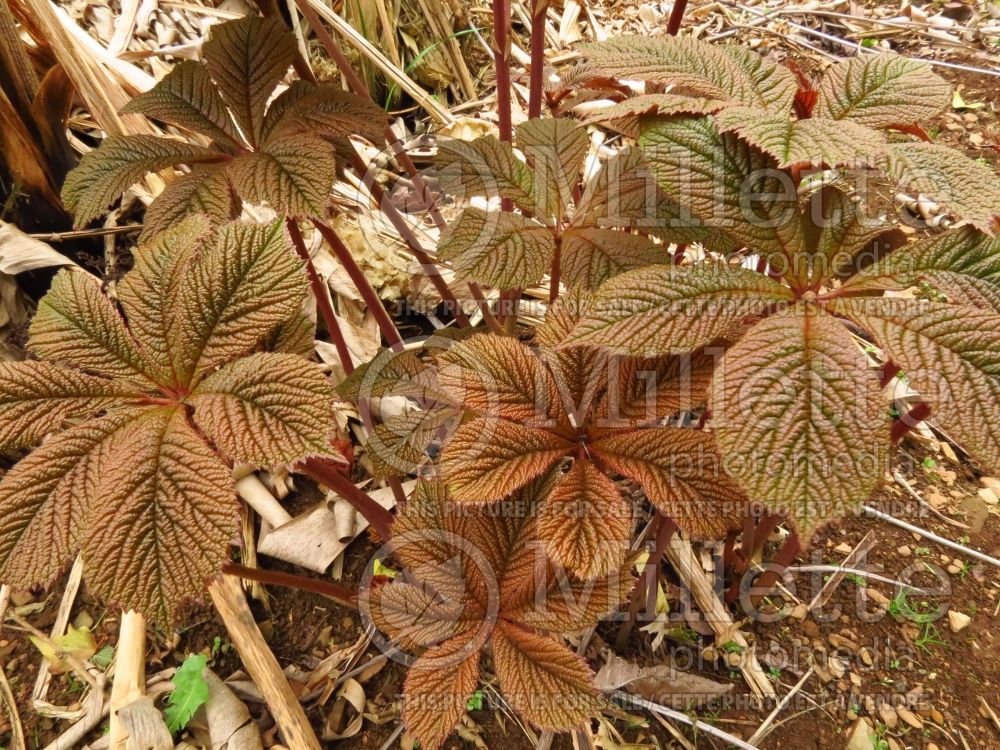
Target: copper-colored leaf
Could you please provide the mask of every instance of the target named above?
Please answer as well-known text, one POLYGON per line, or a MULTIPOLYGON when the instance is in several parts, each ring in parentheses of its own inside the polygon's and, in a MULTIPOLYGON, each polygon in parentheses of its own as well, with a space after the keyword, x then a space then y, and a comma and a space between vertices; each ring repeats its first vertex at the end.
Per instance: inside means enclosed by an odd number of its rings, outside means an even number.
MULTIPOLYGON (((630 556, 621 567, 596 580, 581 580, 562 575, 562 571, 552 571, 549 565, 548 587, 542 596, 538 596, 538 580, 531 580, 532 587, 521 589, 521 596, 508 602, 504 609, 504 616, 528 627, 559 634, 572 633, 591 627, 596 622, 617 612, 628 605, 636 580, 630 572, 634 556, 630 556)), ((545 570, 545 566, 537 566, 536 575, 545 570)))
POLYGON ((503 694, 513 708, 538 728, 560 731, 570 730, 580 725, 600 710, 603 705, 593 684, 593 674, 582 658, 551 637, 538 634, 518 625, 501 621, 494 632, 493 641, 494 662, 503 694))
POLYGON ((62 200, 67 209, 74 214, 76 227, 82 227, 102 214, 127 188, 143 179, 146 174, 178 164, 192 164, 220 159, 220 153, 204 147, 149 135, 108 136, 101 146, 85 155, 76 169, 69 173, 62 189, 62 200))
POLYGON ((834 305, 834 311, 849 318, 872 333, 891 361, 900 366, 912 385, 932 408, 934 415, 953 437, 994 471, 1000 470, 1000 324, 1000 314, 963 306, 912 300, 838 300, 834 305))
POLYGON ((883 477, 888 456, 887 410, 874 374, 844 325, 813 305, 800 305, 757 324, 725 354, 713 380, 709 401, 716 435, 729 472, 746 487, 750 497, 791 515, 804 539, 808 539, 819 524, 842 515, 866 500, 883 477))
POLYGON ((615 390, 609 389, 600 407, 600 414, 613 425, 627 426, 649 425, 682 411, 689 411, 704 403, 712 372, 716 363, 716 353, 698 352, 644 359, 631 357, 622 360, 617 374, 615 390))
POLYGON ((76 270, 62 269, 55 277, 48 293, 41 301, 30 328, 29 349, 36 354, 49 360, 64 361, 83 368, 149 385, 150 381, 146 374, 152 364, 127 329, 123 320, 111 301, 104 295, 97 280, 88 274, 76 270))
POLYGON ((466 515, 455 513, 446 494, 444 485, 436 481, 419 481, 407 503, 397 515, 393 524, 393 552, 414 578, 433 587, 437 593, 453 600, 462 599, 469 588, 484 593, 487 588, 482 579, 483 570, 469 556, 470 545, 460 541, 468 538, 466 515))
POLYGON ((557 418, 564 416, 570 421, 570 427, 583 425, 595 399, 607 382, 607 354, 595 347, 581 346, 557 348, 568 338, 569 334, 590 305, 591 295, 578 288, 571 288, 550 306, 542 323, 535 330, 535 340, 555 382, 561 408, 553 411, 557 418))
POLYGON ((118 295, 132 334, 144 342, 145 351, 161 372, 168 373, 172 382, 179 383, 176 360, 186 343, 179 324, 180 314, 177 303, 177 294, 183 277, 188 274, 190 264, 209 237, 210 228, 204 217, 198 215, 189 217, 141 244, 133 253, 134 265, 118 285, 118 295))
POLYGON ((532 219, 505 211, 487 211, 477 208, 467 208, 442 233, 438 246, 438 258, 443 261, 449 261, 458 276, 481 282, 498 289, 523 288, 539 282, 551 264, 555 246, 551 230, 532 219))
POLYGON ((114 434, 107 465, 130 465, 130 471, 105 472, 92 503, 82 548, 87 582, 92 591, 104 600, 140 612, 153 621, 169 623, 179 602, 202 595, 206 582, 217 574, 238 525, 235 488, 230 469, 191 427, 182 409, 165 408, 152 410, 114 434))
POLYGON ((297 81, 270 105, 263 128, 262 141, 265 146, 289 134, 308 133, 326 138, 345 138, 352 135, 362 135, 374 143, 381 143, 386 113, 369 100, 332 85, 315 86, 304 81, 297 81))
POLYGON ((316 326, 315 321, 311 319, 303 312, 299 311, 288 320, 278 326, 274 329, 265 345, 266 350, 295 354, 305 357, 309 357, 315 352, 316 334, 316 326))
POLYGON ((717 264, 686 267, 660 265, 629 271, 613 278, 600 287, 587 314, 577 325, 565 343, 599 345, 615 351, 635 356, 656 356, 693 350, 723 336, 743 317, 760 313, 768 304, 788 302, 794 299, 791 291, 762 274, 736 267, 717 264))
POLYGON ((563 281, 568 285, 594 289, 608 279, 625 271, 667 261, 666 248, 645 237, 611 229, 585 227, 566 231, 561 240, 561 271, 563 281))
POLYGON ((489 134, 470 142, 458 140, 443 140, 438 143, 438 153, 435 159, 438 179, 443 189, 459 198, 467 200, 476 196, 508 198, 525 211, 533 211, 535 207, 534 181, 531 169, 514 154, 511 145, 489 134))
POLYGON ((564 455, 572 445, 566 439, 549 432, 498 419, 477 418, 459 427, 442 453, 440 466, 444 479, 456 500, 479 502, 499 500, 543 473, 564 455))
POLYGON ((481 415, 518 421, 530 424, 545 420, 556 399, 554 384, 539 356, 516 339, 489 335, 478 335, 455 344, 438 357, 438 383, 456 402, 481 415))
POLYGON ((605 576, 621 569, 632 533, 632 508, 622 497, 616 485, 587 460, 578 460, 560 481, 540 510, 538 521, 538 535, 545 544, 550 558, 581 578, 590 579, 605 576))
POLYGON ((253 145, 258 145, 265 111, 265 106, 275 87, 285 75, 296 54, 295 39, 278 18, 262 18, 251 12, 239 20, 214 26, 203 48, 209 73, 218 85, 236 121, 247 140, 253 145))
POLYGON ((689 36, 619 36, 605 42, 585 46, 585 53, 597 69, 612 76, 674 85, 680 89, 702 96, 735 101, 748 106, 759 106, 777 111, 789 111, 798 87, 796 78, 788 69, 775 64, 748 50, 709 44, 689 36))
POLYGON ((883 128, 895 125, 926 122, 947 107, 950 101, 950 86, 941 78, 933 73, 926 62, 902 57, 894 54, 882 54, 874 56, 859 55, 832 66, 826 73, 818 88, 818 96, 813 112, 814 116, 835 119, 850 119, 870 127, 883 128))
POLYGON ((78 549, 80 528, 96 488, 109 466, 100 464, 110 438, 127 423, 141 414, 140 410, 125 412, 119 411, 100 419, 84 423, 51 437, 9 471, 0 483, 0 579, 19 589, 51 582, 65 567, 78 549))
POLYGON ((222 100, 205 67, 198 62, 187 60, 178 63, 155 87, 131 100, 123 109, 123 113, 139 113, 180 126, 201 134, 228 147, 239 147, 239 137, 222 100))
POLYGON ((947 296, 949 302, 977 307, 1000 314, 1000 239, 988 237, 971 226, 964 227, 901 247, 886 258, 854 276, 844 284, 845 289, 867 290, 872 289, 900 290, 926 282, 947 296))
POLYGON ((403 649, 426 648, 445 641, 479 626, 480 622, 463 617, 464 609, 461 603, 440 598, 430 582, 419 581, 414 583, 394 581, 384 585, 373 587, 370 592, 367 610, 377 628, 390 636, 403 649))
POLYGON ((195 421, 226 455, 234 460, 257 466, 276 466, 290 463, 307 456, 332 452, 327 439, 334 420, 333 391, 320 367, 293 354, 257 353, 240 359, 207 376, 192 392, 188 400, 195 410, 195 421))
POLYGON ((903 189, 915 195, 926 195, 942 207, 987 233, 995 232, 1000 212, 1000 177, 990 166, 973 160, 952 148, 939 144, 921 142, 893 144, 888 151, 887 170, 903 189))
POLYGON ((25 361, 0 363, 0 449, 5 451, 33 445, 46 435, 59 429, 67 418, 93 415, 134 394, 135 390, 122 383, 90 375, 46 362, 25 361))
POLYGON ((590 124, 601 124, 635 138, 639 135, 639 118, 644 115, 707 114, 714 113, 727 106, 727 100, 671 94, 647 94, 629 98, 617 104, 588 116, 586 122, 590 124))
POLYGON ((375 478, 380 479, 391 476, 403 476, 417 473, 428 459, 426 451, 445 424, 455 416, 455 410, 447 408, 433 408, 426 410, 416 409, 387 419, 374 427, 365 445, 375 478))
POLYGON ((533 174, 535 206, 534 213, 548 221, 554 217, 556 222, 561 221, 572 198, 573 190, 577 183, 590 145, 590 141, 585 128, 571 120, 550 118, 532 118, 517 127, 516 137, 517 145, 525 155, 533 174))
POLYGON ((210 164, 197 167, 190 173, 179 178, 167 186, 147 208, 143 217, 143 228, 140 241, 148 241, 157 234, 167 230, 192 214, 203 214, 220 222, 236 219, 240 213, 242 205, 232 188, 227 173, 227 164, 210 164))
POLYGON ((887 141, 881 132, 855 122, 812 117, 802 120, 791 120, 787 112, 775 113, 747 107, 732 107, 714 116, 720 132, 735 132, 742 139, 777 159, 779 169, 802 163, 833 168, 843 166, 860 168, 873 165, 877 157, 884 153, 887 141))
POLYGON ((196 266, 183 279, 178 290, 178 325, 183 343, 177 370, 185 378, 198 377, 225 363, 255 350, 273 328, 287 320, 298 311, 307 292, 306 281, 301 262, 292 249, 279 220, 269 225, 229 224, 221 229, 213 245, 203 251, 196 266))
POLYGON ((795 267, 796 256, 806 248, 802 216, 797 209, 797 199, 793 185, 776 167, 775 159, 730 133, 720 133, 711 117, 684 117, 654 118, 642 129, 639 145, 664 194, 692 212, 709 227, 717 229, 767 257, 771 267, 782 274, 795 267))
POLYGON ((406 396, 418 399, 434 399, 436 395, 433 373, 414 351, 396 352, 390 349, 382 349, 372 360, 359 366, 343 381, 337 387, 338 394, 343 398, 356 402, 389 395, 406 396))
POLYGON ((573 217, 572 227, 616 227, 632 229, 661 238, 668 242, 692 242, 705 240, 709 231, 701 220, 666 196, 658 185, 654 174, 638 148, 625 147, 603 162, 599 170, 586 184, 573 217))
POLYGON ((703 431, 687 428, 659 427, 614 434, 596 441, 592 449, 611 470, 623 474, 639 484, 653 503, 695 538, 720 539, 743 517, 747 500, 740 487, 727 476, 723 469, 712 435, 703 431))
POLYGON ((478 648, 467 654, 469 643, 467 637, 459 636, 427 651, 408 671, 404 686, 403 718, 408 731, 428 750, 437 750, 466 712, 467 701, 478 685, 480 672, 478 648))
POLYGON ((237 193, 245 200, 253 204, 267 203, 278 212, 293 216, 325 216, 327 203, 336 175, 336 164, 332 146, 316 136, 301 134, 284 136, 269 143, 266 150, 239 156, 229 165, 228 174, 237 193))
POLYGON ((818 203, 818 217, 821 223, 815 245, 815 251, 811 260, 811 279, 825 281, 850 268, 856 256, 874 240, 894 227, 885 213, 872 211, 867 201, 858 196, 849 195, 837 187, 827 185, 814 198, 818 203))

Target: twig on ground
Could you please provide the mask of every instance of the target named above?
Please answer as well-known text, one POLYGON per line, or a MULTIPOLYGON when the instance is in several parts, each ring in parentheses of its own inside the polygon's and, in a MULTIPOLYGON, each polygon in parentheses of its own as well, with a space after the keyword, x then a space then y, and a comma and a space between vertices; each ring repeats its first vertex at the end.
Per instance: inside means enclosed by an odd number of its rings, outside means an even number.
POLYGON ((6 613, 10 602, 11 588, 9 584, 3 584, 0 588, 0 634, 2 634, 4 622, 6 617, 6 613))
POLYGON ((815 666, 811 665, 807 671, 789 691, 775 707, 749 739, 748 743, 752 745, 760 742, 767 734, 770 726, 778 715, 814 672, 815 666))
POLYGON ((913 591, 918 594, 927 594, 924 590, 901 581, 858 568, 845 567, 841 565, 806 565, 787 567, 788 572, 801 572, 805 573, 812 572, 837 573, 842 572, 846 574, 859 576, 913 591))
POLYGON ((91 229, 49 233, 39 233, 27 234, 31 238, 46 242, 58 242, 84 238, 102 236, 132 232, 142 230, 143 224, 129 224, 129 225, 106 227, 102 227, 91 229))
POLYGON ((2 666, 0 666, 0 698, 3 702, 6 710, 12 748, 10 750, 26 750, 26 746, 23 728, 20 718, 15 697, 7 679, 2 666))
POLYGON ((264 697, 286 745, 297 750, 322 750, 319 742, 302 707, 299 703, 274 655, 268 647, 256 623, 237 579, 223 574, 213 582, 209 588, 210 596, 225 625, 231 640, 251 677, 264 697))
POLYGON ((807 610, 811 611, 824 606, 847 574, 847 569, 853 567, 865 558, 867 554, 877 542, 875 534, 870 530, 843 560, 841 566, 844 570, 837 571, 831 575, 810 603, 807 610))
POLYGON ((109 747, 113 750, 125 750, 129 735, 127 729, 117 715, 118 711, 143 695, 145 686, 145 664, 146 622, 144 616, 132 610, 122 613, 119 631, 120 636, 115 652, 114 674, 109 707, 110 713, 110 726, 109 747))
POLYGON ((737 737, 706 723, 691 718, 683 713, 629 694, 622 691, 614 691, 611 695, 623 701, 628 701, 647 709, 652 712, 681 722, 696 728, 700 731, 729 743, 744 750, 760 750, 756 746, 748 743, 737 737))
POLYGON ((953 550, 960 552, 973 558, 990 564, 996 567, 1000 567, 1000 560, 944 538, 932 532, 901 520, 867 505, 863 505, 862 509, 866 515, 884 521, 938 543, 953 550))
POLYGON ((695 602, 718 638, 735 641, 743 650, 739 668, 756 699, 762 703, 767 699, 777 699, 773 684, 761 667, 752 648, 737 628, 725 607, 716 595, 713 583, 702 569, 700 563, 689 542, 674 533, 667 548, 666 554, 682 582, 691 592, 695 602))
POLYGON ((397 727, 381 747, 380 750, 389 750, 393 745, 402 733, 404 729, 403 723, 399 723, 397 727))
POLYGON ((682 734, 678 728, 665 717, 655 712, 653 716, 674 738, 686 750, 697 750, 697 748, 682 734))
POLYGON ((105 691, 106 679, 103 674, 96 675, 97 689, 91 691, 84 701, 83 716, 53 741, 46 746, 43 750, 74 750, 88 733, 95 729, 110 712, 110 701, 106 700, 105 691))
MULTIPOLYGON (((878 54, 877 50, 866 48, 859 43, 854 42, 817 30, 805 25, 786 20, 785 22, 788 26, 808 35, 838 44, 854 51, 858 54, 878 54)), ((929 65, 996 77, 1000 77, 1000 70, 993 70, 928 58, 918 58, 929 65)), ((748 7, 730 0, 718 0, 723 4, 761 18, 767 18, 768 14, 756 9, 748 7)))
MULTIPOLYGON (((68 576, 65 588, 56 617, 50 632, 50 637, 55 638, 65 633, 75 599, 82 581, 83 565, 82 558, 78 556, 75 560, 68 576)), ((43 660, 32 691, 32 699, 35 710, 44 715, 66 718, 78 718, 83 715, 82 711, 69 709, 55 706, 47 702, 47 695, 51 677, 48 660, 43 660)), ((14 618, 12 614, 7 616, 14 618)))
MULTIPOLYGON (((96 679, 88 670, 85 664, 72 654, 64 651, 60 656, 79 678, 91 687, 96 689, 97 685, 96 679)), ((51 638, 15 613, 11 613, 7 616, 21 628, 56 651, 59 651, 54 645, 51 638)), ((49 665, 47 658, 43 664, 49 665)))
POLYGON ((969 529, 968 525, 948 517, 941 513, 922 497, 910 484, 897 468, 892 474, 895 481, 923 508, 928 511, 941 520, 960 529, 969 529))

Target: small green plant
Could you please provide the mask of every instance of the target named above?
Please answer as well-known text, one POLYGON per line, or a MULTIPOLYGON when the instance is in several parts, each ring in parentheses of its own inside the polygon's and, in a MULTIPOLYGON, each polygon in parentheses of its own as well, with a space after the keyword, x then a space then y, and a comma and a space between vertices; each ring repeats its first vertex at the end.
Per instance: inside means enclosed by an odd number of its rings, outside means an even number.
POLYGON ((482 710, 484 701, 484 695, 482 690, 476 690, 469 698, 467 701, 466 707, 468 711, 477 711, 482 710))
POLYGON ((221 654, 227 654, 232 651, 232 644, 226 639, 224 639, 219 636, 214 636, 210 654, 211 659, 216 659, 221 654))
POLYGON ((958 573, 960 580, 964 582, 966 578, 972 570, 972 566, 970 562, 964 561, 961 565, 958 573))
POLYGON ((946 642, 941 637, 940 631, 932 622, 924 621, 918 638, 913 642, 916 646, 926 653, 930 654, 933 648, 939 646, 945 646, 946 642))
POLYGON ((49 671, 53 674, 67 674, 72 685, 74 680, 72 660, 79 664, 88 660, 96 652, 96 645, 92 634, 87 627, 77 628, 70 624, 65 634, 51 638, 28 635, 29 640, 40 652, 49 664, 49 671))
POLYGON ((174 688, 168 695, 164 715, 169 731, 174 734, 185 728, 199 708, 208 701, 210 694, 209 687, 203 675, 209 658, 204 654, 192 654, 187 657, 172 677, 174 688))
POLYGON ((687 625, 682 625, 674 628, 669 631, 668 636, 679 643, 686 644, 694 643, 698 641, 699 635, 694 629, 687 625))
POLYGON ((906 619, 919 624, 925 624, 937 619, 940 615, 938 608, 926 601, 920 601, 916 603, 910 602, 909 593, 906 589, 902 589, 891 601, 888 610, 889 614, 898 619, 906 619))
POLYGON ((103 647, 89 659, 92 664, 100 669, 105 669, 110 665, 114 658, 115 652, 115 647, 109 643, 103 647))

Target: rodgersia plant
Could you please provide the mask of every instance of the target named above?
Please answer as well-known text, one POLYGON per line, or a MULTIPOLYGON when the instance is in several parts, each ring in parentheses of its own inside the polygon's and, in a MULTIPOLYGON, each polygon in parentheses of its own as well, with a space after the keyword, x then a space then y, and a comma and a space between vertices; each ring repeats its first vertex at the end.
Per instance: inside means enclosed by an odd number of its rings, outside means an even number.
MULTIPOLYGON (((393 527, 395 555, 405 568, 394 581, 371 588, 367 606, 376 624, 404 649, 420 652, 405 683, 404 719, 425 748, 436 748, 459 721, 486 653, 512 706, 538 727, 561 730, 578 725, 602 706, 589 670, 558 638, 613 610, 628 592, 633 509, 616 482, 634 482, 658 512, 697 537, 727 534, 749 499, 789 513, 804 541, 821 524, 867 499, 885 470, 893 427, 863 346, 874 340, 887 355, 883 378, 902 369, 952 435, 983 462, 1000 469, 1000 246, 995 238, 1000 185, 989 168, 922 138, 921 123, 948 105, 948 87, 921 64, 891 56, 860 57, 831 67, 817 84, 749 51, 678 38, 621 38, 586 49, 592 78, 643 80, 669 90, 626 99, 582 123, 537 117, 519 126, 513 144, 491 137, 440 144, 437 162, 441 187, 467 205, 439 239, 438 258, 461 276, 508 293, 549 280, 551 308, 535 331, 463 331, 434 355, 405 349, 379 301, 368 302, 394 348, 354 371, 338 390, 367 416, 378 399, 403 396, 411 410, 369 422, 366 449, 377 479, 424 475, 393 527), (890 200, 898 188, 942 208, 920 239, 901 247, 890 200), (594 165, 586 127, 599 122, 638 141, 594 165), (926 297, 886 296, 918 284, 926 297)), ((315 331, 300 311, 306 280, 280 225, 231 224, 245 202, 269 204, 283 218, 309 216, 349 269, 351 252, 321 223, 344 137, 359 133, 377 142, 385 114, 363 99, 300 80, 270 101, 297 53, 293 39, 278 21, 250 17, 213 28, 203 63, 185 62, 127 108, 190 131, 195 142, 145 136, 112 137, 85 158, 62 189, 67 206, 84 225, 148 172, 189 165, 149 207, 135 265, 111 297, 86 273, 62 271, 38 309, 28 347, 40 360, 0 366, 0 449, 35 447, 0 483, 0 579, 22 586, 50 580, 79 551, 89 584, 100 596, 163 621, 217 573, 236 526, 232 462, 271 467, 331 454, 332 403, 326 378, 308 359, 315 331)), ((533 75, 531 110, 540 109, 541 76, 533 75)), ((365 494, 334 472, 361 509, 365 494)), ((288 221, 291 238, 306 255, 296 223, 288 221)))
POLYGON ((303 271, 280 225, 228 224, 214 236, 204 219, 192 216, 135 251, 135 267, 119 282, 117 301, 107 296, 95 278, 79 270, 60 271, 32 321, 27 349, 40 359, 0 366, 0 445, 4 450, 35 447, 0 480, 0 579, 21 588, 54 580, 76 553, 82 554, 86 584, 97 596, 167 625, 181 601, 200 596, 225 559, 239 524, 232 461, 260 467, 285 466, 312 455, 338 456, 326 439, 333 420, 333 393, 320 367, 302 356, 312 349, 313 329, 300 310, 307 288, 303 271))
POLYGON ((424 448, 436 437, 440 427, 460 416, 463 422, 448 434, 436 468, 453 502, 471 505, 501 501, 539 477, 563 466, 548 496, 539 496, 537 537, 552 560, 583 580, 621 570, 633 532, 633 511, 611 477, 624 476, 641 485, 652 504, 697 538, 721 538, 743 518, 747 498, 739 487, 722 472, 710 433, 662 423, 666 419, 702 405, 714 358, 706 352, 643 359, 611 357, 589 347, 556 348, 588 309, 584 294, 575 293, 558 300, 528 345, 513 338, 484 334, 464 339, 437 353, 431 369, 411 353, 385 354, 340 387, 341 394, 352 397, 395 395, 413 397, 427 407, 384 421, 366 445, 374 464, 384 471, 405 474, 419 469, 424 448))
POLYGON ((539 283, 548 270, 555 300, 560 282, 571 288, 591 289, 621 271, 668 261, 665 244, 654 242, 649 233, 672 242, 703 240, 708 236, 699 223, 669 225, 666 218, 676 215, 676 207, 652 186, 640 152, 627 147, 604 161, 580 190, 580 184, 590 141, 585 127, 569 119, 537 118, 518 126, 514 145, 487 134, 470 142, 448 140, 440 142, 435 163, 439 185, 462 202, 476 198, 503 199, 501 205, 465 207, 441 236, 437 258, 450 263, 458 275, 499 289, 526 288, 539 283), (646 234, 629 232, 636 227, 646 234))
POLYGON ((709 390, 708 407, 727 471, 757 500, 790 513, 805 540, 820 523, 843 514, 867 498, 883 476, 891 442, 886 403, 856 336, 878 343, 890 362, 890 374, 901 368, 951 435, 989 467, 1000 467, 997 397, 1000 392, 1000 246, 992 237, 1000 210, 1000 181, 990 169, 944 146, 911 140, 921 121, 948 106, 948 87, 922 64, 889 55, 856 58, 831 66, 815 89, 800 89, 793 74, 744 50, 714 47, 688 39, 621 39, 589 49, 592 64, 606 73, 674 85, 673 92, 619 104, 609 119, 621 118, 638 133, 639 147, 663 192, 716 232, 759 260, 756 272, 733 262, 653 267, 622 274, 599 288, 589 311, 567 337, 567 346, 594 345, 635 356, 652 356, 698 348, 748 321, 752 324, 720 360, 709 390), (963 224, 892 251, 896 220, 874 211, 872 198, 896 186, 937 202, 948 219, 963 224), (919 282, 937 290, 930 300, 883 296, 919 282), (860 176, 877 185, 869 197, 850 185, 860 176))
POLYGON ((503 694, 513 709, 535 726, 564 732, 580 725, 603 706, 588 664, 562 642, 562 635, 587 628, 600 618, 617 610, 632 588, 633 579, 616 571, 593 581, 574 581, 558 576, 539 551, 532 507, 551 492, 555 476, 550 472, 494 507, 455 508, 440 482, 422 481, 395 523, 393 545, 396 557, 407 567, 408 576, 371 589, 363 609, 399 649, 420 654, 411 666, 404 687, 403 714, 408 729, 426 748, 438 748, 465 713, 467 701, 478 685, 483 651, 488 648, 503 694))
POLYGON ((85 157, 64 183, 62 199, 80 227, 104 213, 112 202, 148 173, 184 163, 194 169, 170 184, 151 204, 144 215, 144 237, 152 236, 195 211, 222 221, 238 217, 242 207, 241 199, 251 203, 266 203, 282 215, 324 217, 330 190, 336 176, 336 145, 354 133, 379 141, 385 113, 366 100, 331 85, 316 85, 300 79, 270 101, 297 54, 294 38, 278 19, 249 16, 214 27, 204 46, 204 62, 181 61, 154 88, 132 100, 124 109, 173 124, 204 137, 208 145, 146 135, 111 136, 85 157))

